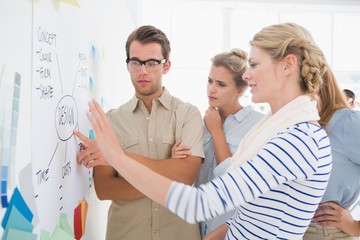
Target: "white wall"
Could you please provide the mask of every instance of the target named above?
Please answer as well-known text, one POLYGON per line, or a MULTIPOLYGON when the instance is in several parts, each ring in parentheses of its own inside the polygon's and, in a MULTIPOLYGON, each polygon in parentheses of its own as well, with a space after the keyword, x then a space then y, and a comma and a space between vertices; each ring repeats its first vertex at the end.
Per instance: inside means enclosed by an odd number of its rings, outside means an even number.
MULTIPOLYGON (((347 1, 339 0, 327 1, 323 0, 305 1, 294 1, 276 0, 270 1, 252 0, 195 0, 191 1, 179 0, 154 0, 150 1, 143 1, 140 24, 152 24, 159 26, 167 32, 172 43, 172 68, 166 81, 172 93, 177 96, 198 106, 203 114, 207 107, 206 90, 206 83, 210 65, 210 58, 222 51, 227 51, 234 47, 249 50, 249 41, 256 32, 269 25, 281 22, 295 22, 307 28, 313 36, 316 42, 323 51, 328 61, 340 83, 341 87, 353 89, 360 97, 360 47, 360 7, 360 1, 347 1)), ((249 95, 245 95, 240 101, 245 104, 251 103, 249 95)))
MULTIPOLYGON (((128 35, 135 27, 137 20, 137 8, 138 1, 126 0, 109 0, 105 2, 100 0, 78 0, 81 10, 87 14, 88 24, 87 34, 90 40, 98 49, 101 54, 99 62, 92 68, 99 90, 99 97, 104 97, 106 107, 116 107, 130 98, 133 94, 125 63, 125 42, 128 35)), ((15 183, 8 187, 8 198, 10 198, 14 187, 19 187, 19 173, 27 165, 32 162, 31 155, 31 141, 32 137, 31 124, 31 88, 32 64, 31 60, 32 52, 32 0, 0 0, 0 67, 4 66, 21 74, 20 104, 16 155, 14 177, 15 183)), ((92 187, 88 198, 89 210, 86 225, 86 232, 82 240, 95 240, 104 239, 107 216, 108 201, 101 202, 97 198, 92 187)), ((1 219, 6 209, 0 209, 1 219)), ((46 0, 33 0, 38 4, 46 0)), ((0 227, 0 235, 4 229, 0 227)), ((60 1, 53 1, 56 5, 60 1)))

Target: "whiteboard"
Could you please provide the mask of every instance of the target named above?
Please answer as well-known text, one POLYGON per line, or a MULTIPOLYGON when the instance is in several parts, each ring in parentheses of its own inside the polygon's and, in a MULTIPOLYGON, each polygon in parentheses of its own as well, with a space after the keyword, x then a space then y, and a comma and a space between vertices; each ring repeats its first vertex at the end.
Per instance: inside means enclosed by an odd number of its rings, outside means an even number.
POLYGON ((74 210, 80 200, 87 198, 92 178, 92 171, 77 164, 76 157, 80 149, 78 140, 73 134, 74 128, 85 134, 89 134, 90 126, 85 114, 91 93, 91 81, 89 71, 89 60, 92 56, 91 45, 87 39, 84 25, 81 8, 70 4, 60 3, 56 1, 59 5, 54 5, 54 1, 34 1, 33 11, 32 48, 31 120, 32 152, 32 176, 38 220, 37 229, 52 232, 59 222, 60 215, 66 214, 72 227, 74 210))

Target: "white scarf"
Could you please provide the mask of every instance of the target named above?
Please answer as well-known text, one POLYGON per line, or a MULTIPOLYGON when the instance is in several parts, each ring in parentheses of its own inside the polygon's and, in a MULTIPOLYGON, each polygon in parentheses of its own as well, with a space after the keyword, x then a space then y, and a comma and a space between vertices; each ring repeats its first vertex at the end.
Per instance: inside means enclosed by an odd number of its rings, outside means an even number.
POLYGON ((315 100, 311 100, 309 96, 305 95, 301 95, 285 105, 273 115, 269 113, 255 125, 249 131, 244 137, 240 143, 236 151, 230 160, 231 164, 228 170, 230 170, 240 166, 255 156, 266 143, 278 133, 285 130, 287 128, 299 123, 307 121, 317 121, 319 118, 317 107, 317 103, 315 100))

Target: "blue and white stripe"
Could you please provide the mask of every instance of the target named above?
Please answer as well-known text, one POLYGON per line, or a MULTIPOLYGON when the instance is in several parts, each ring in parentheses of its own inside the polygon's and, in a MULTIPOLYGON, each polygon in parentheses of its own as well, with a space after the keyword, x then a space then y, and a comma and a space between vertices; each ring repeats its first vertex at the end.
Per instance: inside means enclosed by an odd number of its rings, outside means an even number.
POLYGON ((301 239, 325 191, 331 171, 332 163, 330 143, 325 131, 317 125, 306 122, 295 125, 283 132, 279 133, 264 146, 255 157, 242 166, 197 188, 178 183, 173 183, 167 197, 167 207, 172 211, 190 223, 200 222, 212 218, 232 209, 238 210, 232 219, 228 220, 229 230, 225 239, 301 239))

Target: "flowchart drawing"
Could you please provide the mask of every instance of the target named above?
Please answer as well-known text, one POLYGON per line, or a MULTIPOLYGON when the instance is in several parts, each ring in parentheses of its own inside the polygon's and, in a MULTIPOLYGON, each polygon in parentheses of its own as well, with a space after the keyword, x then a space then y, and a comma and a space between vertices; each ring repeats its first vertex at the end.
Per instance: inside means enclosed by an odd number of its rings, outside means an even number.
POLYGON ((87 41, 86 36, 82 33, 84 29, 79 21, 75 21, 79 16, 79 9, 65 4, 56 9, 49 3, 42 1, 42 3, 34 3, 33 38, 32 86, 32 154, 33 182, 39 221, 37 228, 51 231, 55 228, 61 213, 67 214, 72 222, 73 212, 80 200, 85 198, 91 185, 92 171, 77 164, 76 157, 79 151, 79 142, 73 134, 74 128, 84 133, 90 132, 90 126, 85 114, 90 97, 89 57, 91 57, 91 45, 87 41))

